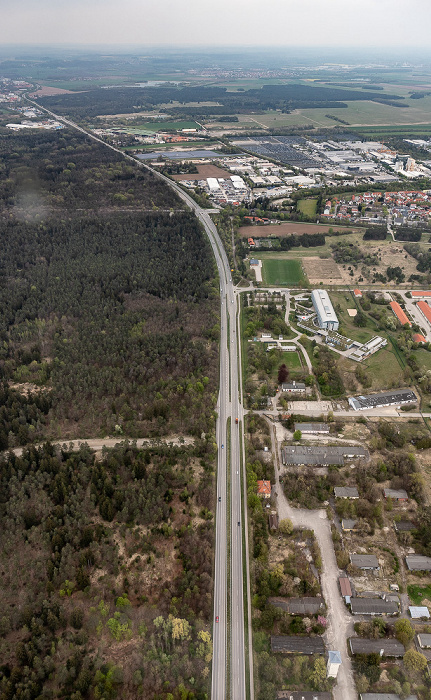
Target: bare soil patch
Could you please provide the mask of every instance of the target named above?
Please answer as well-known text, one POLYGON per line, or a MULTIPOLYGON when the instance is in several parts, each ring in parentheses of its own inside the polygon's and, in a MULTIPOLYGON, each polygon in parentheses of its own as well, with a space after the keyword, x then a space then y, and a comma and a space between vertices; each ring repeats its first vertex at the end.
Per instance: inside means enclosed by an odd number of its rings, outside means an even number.
POLYGON ((28 95, 31 97, 39 97, 52 96, 64 94, 76 94, 79 92, 86 92, 84 91, 72 91, 65 89, 58 88, 46 86, 42 86, 38 90, 28 95))
POLYGON ((333 259, 324 259, 317 257, 304 257, 302 260, 303 267, 311 285, 316 285, 322 282, 332 284, 337 284, 343 280, 343 276, 338 266, 333 259))
POLYGON ((353 233, 359 233, 364 232, 364 229, 358 228, 331 226, 327 225, 293 222, 284 222, 279 224, 257 225, 242 226, 239 230, 241 237, 246 238, 251 236, 256 238, 273 236, 282 237, 293 234, 319 234, 317 233, 327 234, 332 227, 333 232, 353 233))
POLYGON ((197 165, 198 173, 187 173, 175 175, 172 175, 172 178, 178 181, 189 180, 198 180, 205 179, 210 177, 223 178, 231 177, 231 173, 214 165, 210 164, 197 165))

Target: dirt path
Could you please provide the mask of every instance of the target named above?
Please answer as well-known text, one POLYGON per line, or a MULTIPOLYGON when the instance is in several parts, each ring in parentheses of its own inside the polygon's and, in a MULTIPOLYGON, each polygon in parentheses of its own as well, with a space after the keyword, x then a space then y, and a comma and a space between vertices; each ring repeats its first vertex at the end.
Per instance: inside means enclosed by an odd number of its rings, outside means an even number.
MULTIPOLYGON (((140 438, 133 440, 129 438, 103 438, 85 439, 63 440, 54 440, 51 444, 60 446, 66 444, 68 448, 72 445, 72 450, 78 451, 81 445, 87 445, 90 449, 98 451, 103 449, 103 447, 112 448, 126 440, 130 442, 136 442, 137 447, 148 446, 152 446, 160 444, 164 444, 176 446, 183 445, 189 445, 194 443, 194 438, 188 437, 176 437, 153 440, 145 438, 140 438)), ((11 451, 19 457, 26 447, 13 448, 11 451)), ((45 443, 37 443, 34 447, 40 447, 45 443)), ((31 445, 26 446, 30 447, 31 445)))
POLYGON ((291 507, 279 483, 279 457, 274 432, 274 426, 270 423, 273 455, 275 456, 275 466, 276 482, 274 491, 277 503, 277 508, 280 519, 289 518, 292 522, 295 528, 313 529, 320 549, 322 561, 322 572, 321 576, 322 590, 328 612, 328 625, 326 635, 326 643, 329 650, 335 650, 340 652, 342 661, 334 691, 334 700, 356 700, 357 696, 353 676, 350 658, 347 652, 347 638, 353 634, 353 621, 345 607, 338 589, 338 579, 340 572, 337 565, 331 533, 330 525, 324 509, 318 510, 299 509, 291 507))

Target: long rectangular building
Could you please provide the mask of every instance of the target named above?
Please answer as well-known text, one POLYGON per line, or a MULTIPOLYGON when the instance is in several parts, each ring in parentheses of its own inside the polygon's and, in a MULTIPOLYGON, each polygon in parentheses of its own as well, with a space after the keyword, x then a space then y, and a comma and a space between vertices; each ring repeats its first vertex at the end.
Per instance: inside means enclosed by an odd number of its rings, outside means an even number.
POLYGON ((339 321, 332 304, 327 291, 325 290, 313 290, 312 295, 312 302, 317 315, 320 328, 327 330, 338 330, 339 326, 339 321))
POLYGON ((271 650, 275 653, 294 653, 310 655, 318 654, 325 655, 325 646, 322 637, 318 636, 313 637, 307 636, 289 636, 282 635, 278 636, 271 636, 271 650))
POLYGON ((403 325, 407 324, 411 326, 411 323, 406 314, 398 302, 394 301, 390 301, 390 307, 400 323, 403 325))
POLYGON ((336 465, 343 466, 346 458, 356 458, 368 460, 369 456, 368 450, 360 446, 353 445, 331 446, 321 445, 323 446, 290 445, 282 448, 282 456, 283 464, 294 466, 323 466, 336 465))
POLYGON ((349 404, 355 411, 394 405, 397 406, 417 402, 417 398, 414 392, 409 389, 393 389, 395 390, 370 395, 351 397, 348 400, 349 404))
POLYGON ((428 322, 430 325, 431 323, 431 308, 428 303, 429 302, 423 301, 418 301, 416 305, 419 310, 428 322))

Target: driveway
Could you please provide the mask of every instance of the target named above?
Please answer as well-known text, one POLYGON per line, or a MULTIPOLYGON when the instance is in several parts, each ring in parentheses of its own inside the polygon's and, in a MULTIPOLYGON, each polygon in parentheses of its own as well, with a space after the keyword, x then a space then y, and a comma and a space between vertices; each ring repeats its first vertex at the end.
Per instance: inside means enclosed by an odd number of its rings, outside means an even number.
POLYGON ((273 453, 276 465, 275 469, 276 481, 274 490, 277 504, 278 515, 280 519, 290 518, 295 528, 313 529, 321 553, 322 563, 321 583, 323 595, 326 601, 328 625, 326 635, 326 643, 329 650, 335 650, 341 652, 342 664, 338 673, 337 683, 334 689, 334 700, 357 700, 357 694, 354 682, 350 657, 347 652, 347 638, 353 635, 353 621, 344 604, 338 588, 338 578, 341 573, 337 565, 331 533, 330 523, 324 509, 318 510, 298 509, 291 506, 285 496, 279 481, 279 464, 277 447, 274 435, 274 426, 270 424, 273 453))

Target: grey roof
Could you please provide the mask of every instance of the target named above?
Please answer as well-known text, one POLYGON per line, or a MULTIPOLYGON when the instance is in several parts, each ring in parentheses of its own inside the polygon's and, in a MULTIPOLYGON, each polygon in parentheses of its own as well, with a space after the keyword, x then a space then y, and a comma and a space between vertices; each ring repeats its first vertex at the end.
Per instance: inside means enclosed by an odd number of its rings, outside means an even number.
POLYGON ((349 643, 352 654, 361 654, 380 653, 382 649, 385 656, 398 657, 403 657, 405 653, 404 645, 395 639, 367 639, 356 637, 349 638, 349 643))
POLYGON ((377 557, 373 555, 351 554, 350 557, 351 563, 355 566, 359 568, 367 568, 378 569, 379 565, 377 557))
POLYGON ((418 571, 431 571, 431 558, 429 557, 417 555, 410 555, 406 557, 406 564, 409 570, 418 571))
POLYGON ((403 489, 397 490, 388 488, 384 488, 384 496, 387 498, 391 498, 396 500, 401 499, 399 500, 408 499, 408 495, 406 491, 403 489))
POLYGON ((383 392, 376 394, 368 395, 364 396, 364 395, 349 398, 349 404, 356 410, 360 410, 368 408, 373 408, 388 405, 396 405, 404 403, 410 403, 417 402, 417 398, 414 392, 409 389, 400 389, 391 391, 383 392))
POLYGON ((344 465, 344 457, 356 457, 365 459, 369 458, 368 450, 362 447, 348 445, 338 446, 325 446, 290 445, 282 448, 282 455, 283 463, 289 465, 344 465))
POLYGON ((394 522, 394 528, 395 530, 400 532, 411 531, 417 529, 416 525, 410 521, 400 521, 398 522, 394 522))
MULTIPOLYGON (((360 696, 360 700, 400 700, 400 696, 396 694, 390 693, 361 693, 360 696)), ((418 700, 417 695, 410 695, 404 700, 418 700)))
POLYGON ((305 423, 294 423, 294 430, 299 430, 304 433, 305 432, 310 432, 312 433, 317 432, 321 432, 330 433, 330 427, 328 424, 321 422, 312 423, 308 423, 304 422, 305 423))
POLYGON ((349 498, 358 499, 359 495, 358 491, 356 487, 334 487, 334 494, 336 498, 349 498))
POLYGON ((307 389, 305 383, 299 382, 292 382, 288 383, 282 383, 282 389, 283 391, 292 390, 292 391, 299 390, 303 390, 307 389))
POLYGON ((342 519, 341 523, 344 530, 353 530, 357 524, 357 520, 355 519, 342 519))
POLYGON ((313 654, 325 654, 325 646, 323 640, 320 636, 311 637, 307 636, 288 636, 283 635, 279 636, 271 636, 271 648, 274 653, 296 653, 312 655, 313 654))
POLYGON ((332 700, 332 693, 328 692, 308 691, 303 691, 283 690, 277 692, 276 700, 332 700))
POLYGON ((282 609, 292 614, 307 615, 319 613, 324 606, 324 599, 320 597, 285 598, 281 597, 268 597, 268 602, 274 606, 282 609))
POLYGON ((389 615, 394 615, 400 610, 396 603, 383 600, 384 599, 378 599, 360 598, 356 597, 351 599, 351 608, 352 614, 376 615, 380 615, 384 614, 389 615))
POLYGON ((417 636, 418 642, 421 648, 427 648, 431 647, 431 634, 427 633, 418 633, 417 636))

